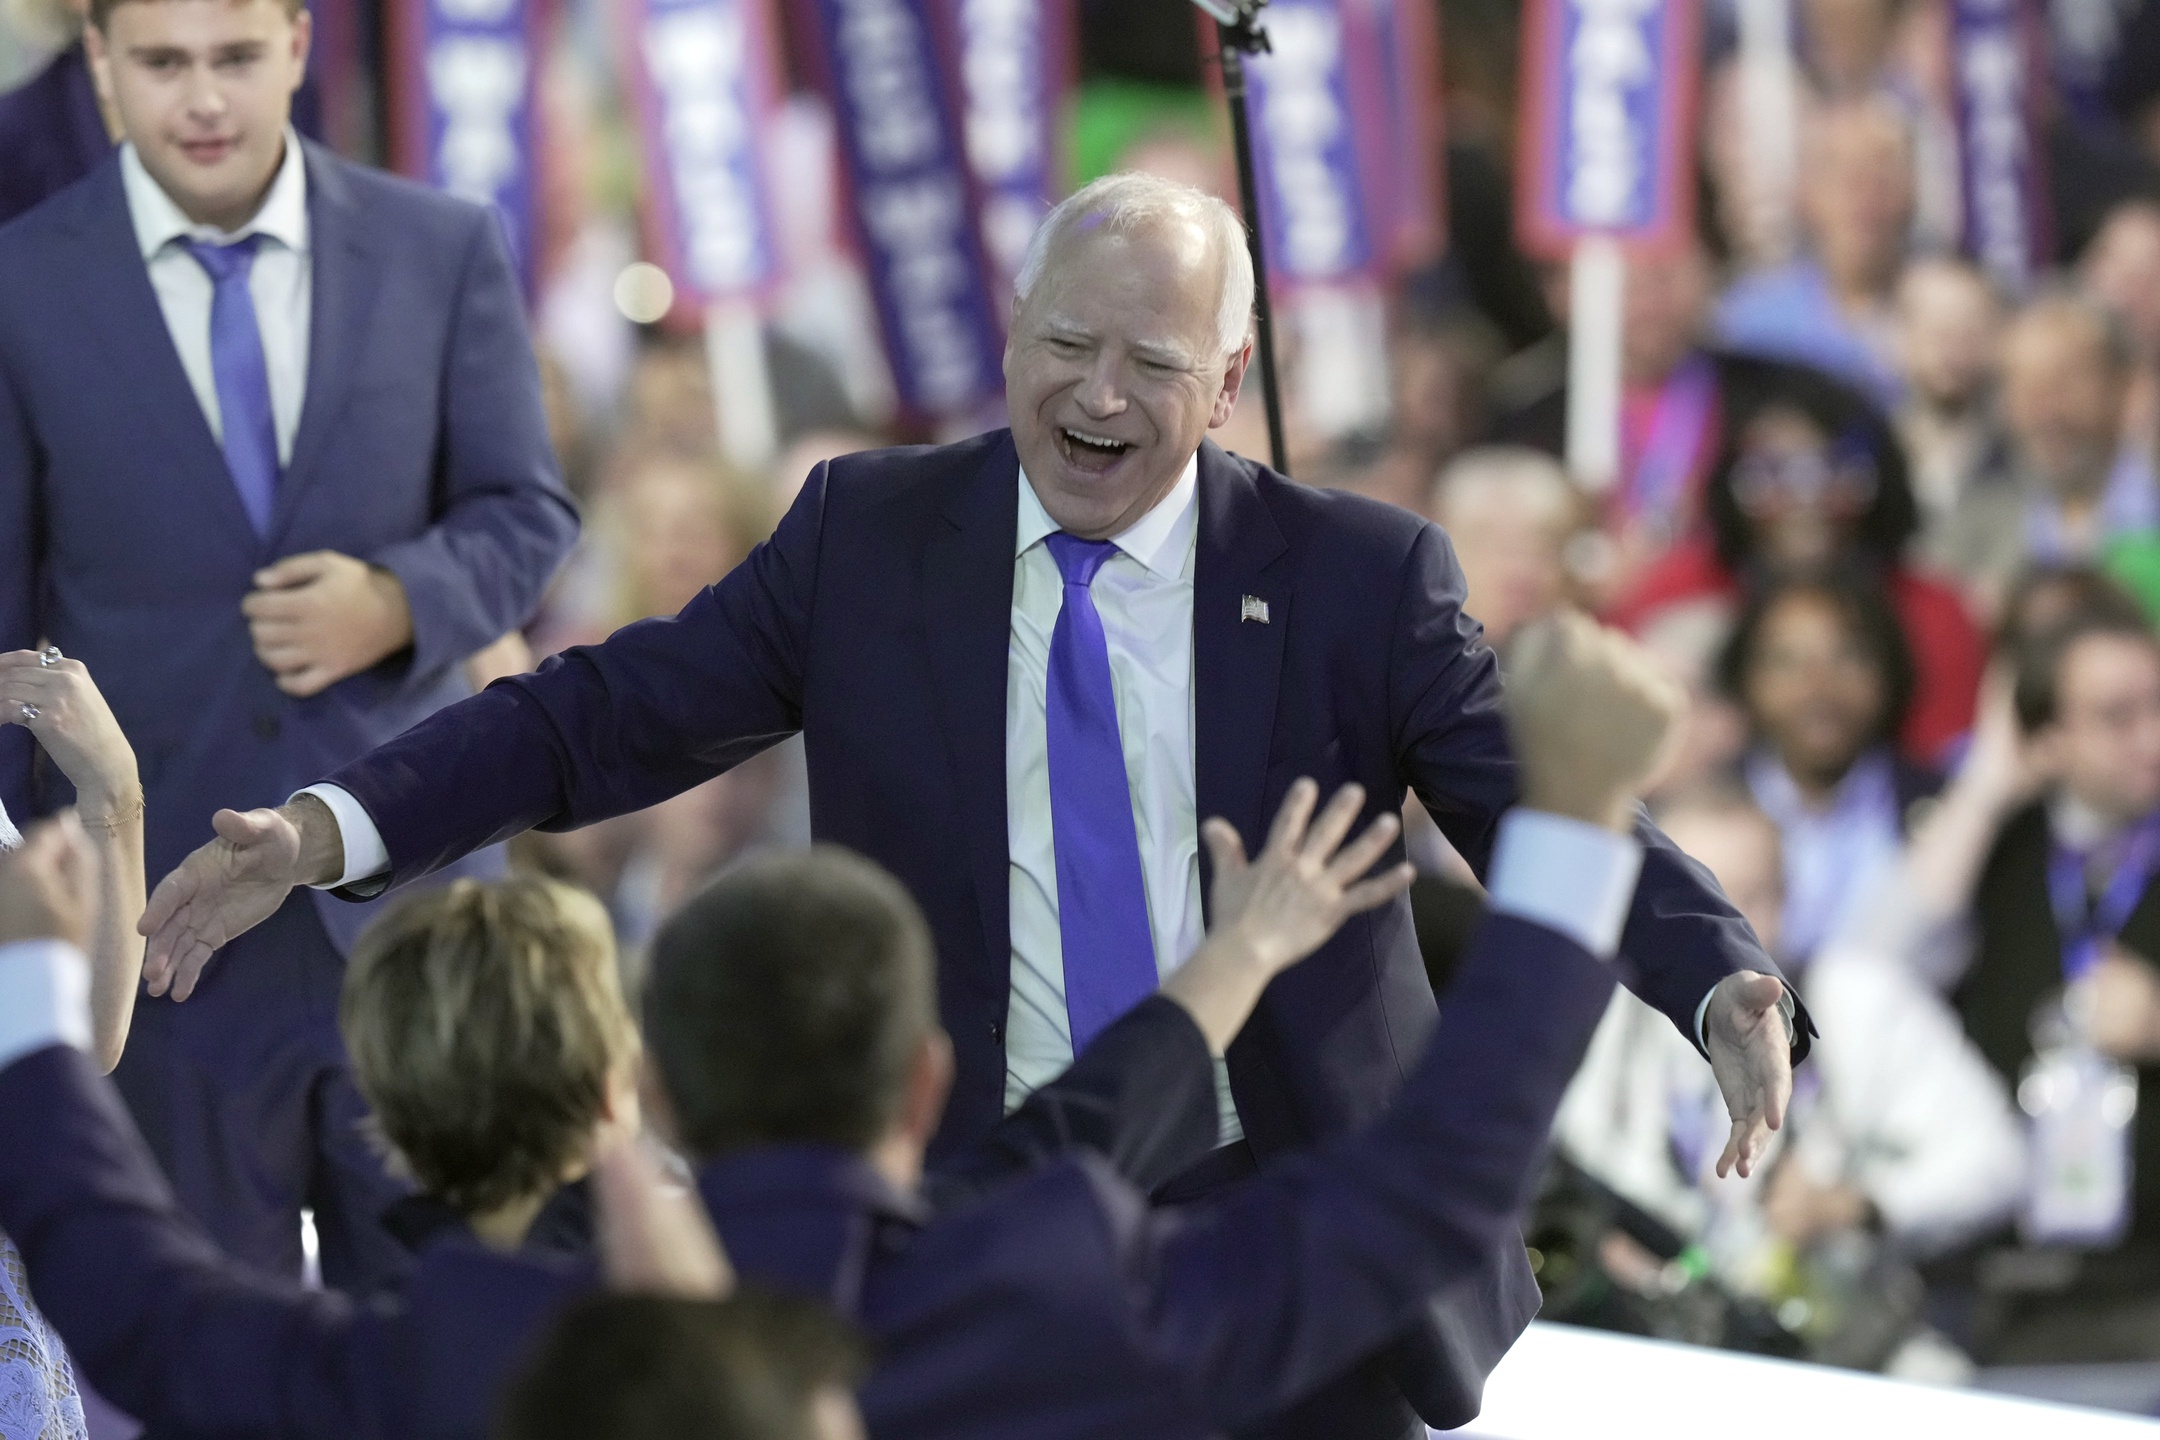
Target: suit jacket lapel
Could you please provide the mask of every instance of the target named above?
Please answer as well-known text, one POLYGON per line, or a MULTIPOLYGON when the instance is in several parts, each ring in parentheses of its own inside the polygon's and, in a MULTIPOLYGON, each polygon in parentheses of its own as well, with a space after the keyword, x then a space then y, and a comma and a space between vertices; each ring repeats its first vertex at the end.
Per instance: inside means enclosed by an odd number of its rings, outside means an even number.
POLYGON ((1198 488, 1199 515, 1193 601, 1196 795, 1200 819, 1218 815, 1234 823, 1251 851, 1263 843, 1267 828, 1265 782, 1285 639, 1291 619, 1292 592, 1287 575, 1270 572, 1289 547, 1246 465, 1208 441, 1199 453, 1198 488), (1265 621, 1244 618, 1248 596, 1265 606, 1265 621))
POLYGON ((923 553, 922 583, 932 674, 982 920, 986 958, 1002 982, 1010 954, 1010 849, 1007 828, 1005 733, 1019 461, 1008 435, 989 445, 982 463, 948 492, 923 553))
POLYGON ((137 242, 118 161, 113 159, 99 172, 76 224, 89 260, 74 273, 89 278, 81 288, 81 311, 104 340, 102 353, 111 395, 127 397, 127 413, 145 418, 164 429, 178 475, 195 489, 199 501, 244 536, 250 553, 258 543, 218 444, 180 359, 137 242))
POLYGON ((307 173, 311 277, 310 330, 305 395, 292 455, 279 484, 270 531, 271 544, 277 544, 291 520, 300 494, 315 476, 327 440, 351 390, 364 339, 370 299, 375 294, 381 259, 367 232, 355 198, 337 164, 310 142, 302 141, 307 173))

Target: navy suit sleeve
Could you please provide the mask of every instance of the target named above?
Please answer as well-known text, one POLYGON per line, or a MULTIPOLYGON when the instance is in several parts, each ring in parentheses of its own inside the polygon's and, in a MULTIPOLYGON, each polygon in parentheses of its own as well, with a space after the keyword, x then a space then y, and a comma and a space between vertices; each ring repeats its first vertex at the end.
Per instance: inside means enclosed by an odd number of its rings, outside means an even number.
POLYGON ((541 386, 516 281, 495 219, 479 214, 458 286, 443 379, 443 426, 436 466, 435 521, 422 533, 362 557, 397 576, 410 606, 414 635, 411 675, 430 679, 528 620, 577 533, 577 520, 548 439, 541 386))
MULTIPOLYGON (((1489 863, 1500 817, 1517 797, 1517 774, 1506 731, 1499 665, 1478 624, 1464 610, 1465 582, 1449 541, 1438 526, 1423 527, 1409 552, 1393 627, 1390 676, 1390 714, 1399 717, 1393 739, 1406 779, 1456 849, 1482 878, 1489 863)), ((1779 973, 1745 922, 1702 866, 1683 855, 1644 815, 1635 830, 1645 847, 1644 864, 1622 939, 1623 973, 1634 992, 1669 1018, 1695 1044, 1694 1014, 1705 995, 1727 975, 1743 969, 1779 973)), ((1802 1022, 1796 1054, 1804 1054, 1808 1026, 1802 1022)))
POLYGON ((1124 1263, 1149 1349, 1182 1373, 1208 1412, 1226 1428, 1252 1423, 1280 1409, 1402 1333, 1436 1293, 1481 1269, 1500 1242, 1518 1242, 1519 1219, 1532 1197, 1552 1119, 1612 993, 1612 969, 1558 933, 1511 917, 1491 917, 1479 929, 1429 1047, 1397 1099, 1373 1127, 1312 1153, 1277 1159, 1222 1200, 1142 1214, 1125 1225, 1124 1263))
POLYGON ((387 875, 353 891, 364 896, 431 872, 472 851, 533 828, 566 829, 650 806, 712 778, 798 730, 826 495, 827 467, 819 465, 771 539, 674 617, 630 624, 599 645, 572 648, 528 676, 513 677, 436 714, 326 778, 353 794, 379 828, 392 863, 387 875))
POLYGON ((254 1274, 226 1258, 183 1216, 114 1091, 78 1051, 51 1046, 0 1071, 0 1227, 20 1250, 38 1306, 64 1340, 73 1359, 102 1394, 159 1433, 338 1437, 375 1432, 361 1399, 374 1349, 358 1340, 355 1311, 343 1297, 254 1274))
POLYGON ((1157 995, 1137 1006, 1097 1036, 1067 1070, 1034 1093, 982 1141, 926 1177, 925 1196, 939 1210, 961 1204, 1042 1161, 1074 1150, 1089 1149, 1103 1156, 1122 1177, 1142 1190, 1153 1190, 1208 1154, 1218 1140, 1219 1119, 1213 1062, 1198 1026, 1177 1002, 1157 995))
MULTIPOLYGON (((41 636, 37 611, 40 565, 37 507, 37 452, 24 409, 4 366, 0 366, 0 652, 31 648, 41 636)), ((16 823, 24 823, 37 812, 32 791, 32 767, 37 746, 27 730, 16 724, 0 722, 0 800, 16 823)))

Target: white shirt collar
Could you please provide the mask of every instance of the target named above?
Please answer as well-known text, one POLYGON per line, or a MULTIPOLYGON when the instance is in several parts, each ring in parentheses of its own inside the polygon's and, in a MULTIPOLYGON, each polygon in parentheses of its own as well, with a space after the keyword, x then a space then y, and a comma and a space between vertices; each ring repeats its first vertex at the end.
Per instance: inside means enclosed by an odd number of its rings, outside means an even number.
POLYGON ((298 135, 289 125, 285 134, 284 157, 256 215, 237 231, 228 233, 191 221, 144 167, 132 143, 121 146, 122 185, 141 254, 147 262, 176 240, 191 238, 226 244, 250 234, 263 234, 298 254, 306 254, 308 245, 305 167, 298 135))
MULTIPOLYGON (((1171 489, 1144 516, 1110 540, 1119 550, 1162 579, 1180 579, 1196 528, 1197 514, 1197 455, 1195 451, 1171 489)), ((1042 506, 1023 467, 1019 474, 1019 506, 1015 554, 1020 555, 1061 528, 1042 506)))

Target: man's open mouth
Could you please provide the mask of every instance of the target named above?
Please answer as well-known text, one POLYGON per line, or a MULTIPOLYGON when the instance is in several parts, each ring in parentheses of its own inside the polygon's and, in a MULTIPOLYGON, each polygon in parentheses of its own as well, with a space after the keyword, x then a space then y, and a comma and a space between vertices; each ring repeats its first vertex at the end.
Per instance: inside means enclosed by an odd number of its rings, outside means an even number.
POLYGON ((1057 433, 1060 449, 1069 463, 1082 470, 1099 473, 1116 465, 1135 446, 1111 437, 1069 427, 1059 427, 1057 433))

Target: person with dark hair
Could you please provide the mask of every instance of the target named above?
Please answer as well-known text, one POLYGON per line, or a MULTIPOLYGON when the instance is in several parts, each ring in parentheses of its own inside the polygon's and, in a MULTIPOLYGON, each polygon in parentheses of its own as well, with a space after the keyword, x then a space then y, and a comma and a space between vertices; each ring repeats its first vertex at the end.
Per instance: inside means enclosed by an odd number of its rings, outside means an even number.
POLYGON ((860 1440, 864 1432, 852 1394, 868 1369, 868 1354, 860 1338, 825 1307, 803 1299, 744 1289, 722 1300, 653 1294, 609 1294, 581 1300, 555 1323, 505 1397, 494 1440, 860 1440))
MULTIPOLYGON (((1490 884, 1493 914, 1473 938, 1439 1025, 1395 1103, 1370 1127, 1310 1154, 1280 1158, 1221 1194, 1183 1204, 1153 1202, 1088 1155, 1060 1157, 956 1207, 923 1190, 923 1161, 953 1070, 933 995, 942 984, 924 918, 895 879, 833 849, 755 861, 718 880, 663 928, 646 999, 647 1036, 677 1134, 699 1163, 699 1190, 743 1280, 829 1301, 880 1347, 860 1400, 870 1429, 885 1440, 973 1434, 1178 1440, 1269 1424, 1288 1434, 1322 1435, 1300 1408, 1343 1370, 1380 1364, 1386 1342, 1448 1285, 1489 1282, 1487 1237, 1520 1246, 1519 1221, 1560 1095, 1613 989, 1605 968, 1638 854, 1626 822, 1676 713, 1679 697, 1626 642, 1575 617, 1526 633, 1511 664, 1511 722, 1531 801, 1509 813, 1490 884)), ((1354 786, 1312 819, 1317 787, 1300 780, 1254 862, 1223 823, 1210 821, 1215 932, 1148 1006, 1186 1022, 1179 1046, 1219 1054, 1272 977, 1372 895, 1350 883, 1381 851, 1363 840, 1335 854, 1359 808, 1354 786), (1200 1005, 1195 991, 1228 975, 1239 987, 1200 1005)), ((1183 1106, 1204 1127, 1205 1094, 1194 1086, 1183 1106)))
POLYGON ((1874 928, 1907 964, 1948 992, 1966 1032, 2031 1115, 2031 1177, 2020 1207, 2016 1243, 2048 1254, 1978 1267, 1981 1305, 1974 1339, 1983 1360, 2001 1364, 2160 1360, 2160 1107, 2144 1102, 2160 1081, 2160 639, 2144 621, 2112 607, 2073 613, 2017 650, 2013 684, 1994 687, 1968 762, 1915 836, 1874 928), (2110 1093, 2140 1096, 2133 1113, 2110 1093))
POLYGON ((1895 617, 1880 592, 1863 580, 1827 576, 1777 582, 1749 600, 1721 662, 1721 682, 1747 714, 1755 740, 1741 767, 1749 792, 1780 833, 1784 878, 1781 962, 1799 967, 1844 923, 1876 873, 1896 861, 1911 808, 1941 788, 1940 776, 1901 758, 1894 745, 1914 690, 1913 662, 1895 617))
POLYGON ((1897 738, 1907 756, 1929 762, 1969 726, 1985 656, 1984 640, 1955 591, 1909 566, 1904 554, 1919 522, 1902 452, 1887 425, 1862 397, 1827 379, 1795 371, 1777 393, 1758 396, 1752 410, 1732 418, 1732 441, 1713 471, 1705 501, 1709 533, 1674 548, 1613 605, 1610 619, 1638 631, 1662 610, 1689 601, 1715 597, 1735 601, 1781 579, 1848 570, 1876 580, 1898 617, 1916 674, 1897 738))

